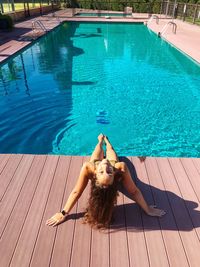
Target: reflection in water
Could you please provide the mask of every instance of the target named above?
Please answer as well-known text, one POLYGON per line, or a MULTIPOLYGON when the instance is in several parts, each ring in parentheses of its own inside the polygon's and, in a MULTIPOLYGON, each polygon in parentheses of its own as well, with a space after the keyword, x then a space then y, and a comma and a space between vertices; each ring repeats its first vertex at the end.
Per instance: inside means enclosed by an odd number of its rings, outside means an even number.
POLYGON ((5 95, 9 94, 8 93, 8 91, 6 85, 5 78, 4 77, 2 68, 0 68, 0 72, 1 86, 3 87, 5 95))
POLYGON ((23 58, 23 54, 20 54, 20 56, 22 64, 23 73, 24 79, 24 84, 26 88, 26 94, 29 95, 30 95, 29 90, 30 92, 27 80, 26 69, 25 71, 25 66, 23 58))
POLYGON ((73 57, 78 56, 84 53, 83 49, 73 46, 73 42, 71 38, 74 34, 78 25, 74 24, 70 25, 64 24, 54 32, 50 33, 21 54, 10 60, 2 66, 0 71, 1 87, 8 98, 1 96, 0 100, 1 110, 0 117, 1 121, 0 124, 2 135, 0 138, 1 146, 1 152, 32 153, 50 153, 52 148, 52 141, 55 136, 57 129, 66 129, 73 126, 73 119, 66 119, 70 114, 72 102, 71 101, 71 94, 72 84, 85 85, 90 85, 91 81, 72 81, 73 57), (25 88, 25 94, 30 96, 29 102, 23 92, 22 88, 25 88))
POLYGON ((200 152, 199 142, 200 102, 199 84, 200 80, 200 68, 172 47, 148 31, 144 25, 105 23, 64 23, 52 32, 43 37, 30 48, 10 60, 0 68, 0 128, 1 132, 0 141, 0 152, 72 154, 89 154, 93 148, 98 134, 102 132, 108 135, 114 144, 118 153, 124 155, 198 156, 200 152), (195 122, 191 123, 191 118, 196 118, 195 122))

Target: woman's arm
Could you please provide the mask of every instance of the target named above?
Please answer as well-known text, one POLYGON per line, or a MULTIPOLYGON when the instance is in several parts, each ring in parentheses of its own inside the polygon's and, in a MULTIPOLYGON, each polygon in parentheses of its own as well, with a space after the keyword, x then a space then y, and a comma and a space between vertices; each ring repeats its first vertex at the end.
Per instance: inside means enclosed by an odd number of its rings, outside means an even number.
POLYGON ((130 172, 127 166, 124 162, 120 162, 120 170, 122 173, 122 181, 123 185, 130 195, 133 200, 149 215, 152 216, 163 216, 165 213, 165 211, 158 209, 153 206, 149 206, 146 202, 141 192, 132 179, 131 176, 130 172))
POLYGON ((66 217, 74 206, 75 204, 82 194, 88 183, 89 178, 91 174, 91 172, 90 167, 88 163, 84 163, 84 164, 81 169, 79 177, 76 184, 74 188, 70 194, 66 203, 62 211, 64 211, 63 213, 59 212, 60 213, 57 213, 48 220, 46 222, 47 225, 51 226, 55 226, 59 224, 64 221, 66 217), (65 213, 65 215, 62 214, 65 213))

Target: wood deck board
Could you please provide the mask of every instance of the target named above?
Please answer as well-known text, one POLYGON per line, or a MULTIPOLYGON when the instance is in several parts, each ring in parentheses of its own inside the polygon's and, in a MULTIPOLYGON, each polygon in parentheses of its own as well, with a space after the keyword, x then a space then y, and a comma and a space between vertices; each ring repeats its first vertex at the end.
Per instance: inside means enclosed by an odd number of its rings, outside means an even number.
POLYGON ((49 195, 47 203, 40 230, 34 250, 34 251, 30 266, 48 266, 50 262, 51 258, 51 254, 53 249, 55 236, 58 228, 54 228, 52 232, 51 230, 49 233, 49 229, 46 225, 46 220, 52 216, 56 210, 61 210, 61 208, 67 177, 70 162, 70 158, 66 157, 60 157, 59 159, 57 168, 55 174, 55 178, 53 181, 49 195), (42 249, 45 247, 45 250, 42 249), (48 239, 46 238, 48 235, 48 239))
POLYGON ((40 227, 43 216, 44 210, 49 193, 52 183, 58 160, 58 157, 51 156, 53 157, 48 157, 45 163, 41 177, 36 191, 28 214, 18 241, 10 266, 28 266, 32 256, 33 251, 40 227))
MULTIPOLYGON (((65 264, 65 266, 69 266, 70 262, 73 243, 74 237, 74 233, 76 218, 78 216, 77 211, 77 203, 73 208, 70 213, 71 213, 70 219, 67 222, 68 227, 65 227, 65 224, 61 224, 58 228, 53 251, 50 266, 55 266, 53 267, 62 266, 65 264)), ((81 166, 82 161, 83 160, 78 157, 73 157, 70 164, 67 182, 63 200, 62 205, 63 208, 67 198, 75 185, 76 179, 78 177, 81 166)))
MULTIPOLYGON (((151 174, 149 173, 150 180, 153 187, 152 191, 153 191, 155 202, 160 206, 167 212, 167 216, 165 216, 159 220, 161 225, 162 233, 169 262, 171 266, 188 266, 187 260, 181 238, 180 237, 172 209, 169 200, 170 196, 168 196, 164 185, 163 180, 169 179, 169 176, 165 177, 160 171, 156 158, 152 158, 149 160, 151 165, 150 171, 151 169, 151 174)), ((158 163, 163 166, 159 166, 160 168, 164 167, 165 162, 164 160, 158 163)))
MULTIPOLYGON (((33 196, 39 180, 42 171, 46 156, 38 156, 34 158, 34 159, 28 176, 21 191, 19 198, 16 201, 15 206, 10 215, 10 217, 2 236, 0 240, 1 256, 1 264, 6 267, 9 262, 9 257, 11 257, 14 251, 21 231, 24 224, 25 219, 32 201, 33 196)), ((7 211, 7 202, 5 206, 5 211, 7 211)), ((4 211, 1 206, 1 212, 5 212, 4 211)))
POLYGON ((126 230, 125 214, 124 203, 124 198, 122 193, 120 191, 117 202, 117 206, 114 212, 114 221, 110 228, 110 266, 112 267, 125 266, 129 266, 129 254, 127 237, 126 230))
POLYGON ((6 165, 6 169, 5 167, 1 173, 0 178, 0 199, 1 201, 3 197, 14 175, 15 171, 16 171, 19 164, 22 158, 22 155, 18 155, 14 156, 11 155, 7 164, 6 165))
POLYGON ((21 193, 21 190, 23 186, 27 176, 29 169, 31 166, 33 160, 33 156, 32 155, 28 156, 25 155, 20 162, 19 167, 16 171, 11 181, 4 197, 1 204, 1 212, 0 210, 1 218, 0 231, 0 235, 2 235, 3 230, 14 207, 17 199, 21 193))
POLYGON ((170 251, 167 253, 173 257, 174 265, 175 266, 188 266, 188 260, 185 252, 185 248, 183 242, 182 237, 179 231, 180 230, 182 230, 179 220, 181 219, 178 216, 179 212, 179 208, 176 203, 178 201, 182 201, 177 194, 179 193, 179 189, 175 178, 172 171, 169 163, 167 159, 165 159, 157 158, 157 162, 159 171, 161 175, 164 188, 168 201, 168 206, 167 208, 165 204, 163 207, 165 210, 166 208, 167 216, 161 220, 164 222, 167 221, 167 222, 166 226, 165 224, 166 230, 170 232, 170 242, 172 243, 170 247, 169 246, 170 251))
MULTIPOLYGON (((86 225, 82 223, 82 218, 80 218, 76 220, 76 225, 74 234, 73 247, 71 257, 70 266, 81 266, 83 261, 84 261, 84 265, 85 267, 89 266, 90 260, 90 254, 91 234, 91 228, 86 225), (77 257, 77 251, 79 251, 79 257, 77 257)), ((89 187, 87 186, 78 202, 77 213, 82 213, 85 211, 87 199, 88 199, 89 191, 89 187)), ((83 163, 83 158, 81 162, 80 160, 80 165, 84 164, 83 163)))
MULTIPOLYGON (((142 217, 141 211, 137 204, 133 204, 133 202, 129 197, 128 195, 124 195, 125 209, 126 224, 127 232, 129 255, 130 266, 149 266, 149 262, 146 243, 143 226, 142 217)), ((131 174, 135 182, 136 182, 136 178, 135 173, 133 169, 129 167, 131 172, 131 174)), ((128 159, 132 165, 131 158, 128 159)))
MULTIPOLYGON (((172 208, 174 209, 174 213, 176 217, 177 225, 179 229, 183 242, 185 249, 190 265, 194 266, 198 266, 200 262, 200 254, 198 253, 199 247, 199 240, 194 227, 192 222, 193 218, 191 218, 189 213, 187 207, 190 206, 191 200, 191 199, 184 198, 184 196, 183 192, 189 192, 190 188, 188 181, 188 178, 182 165, 180 161, 181 160, 176 158, 172 159, 169 159, 170 164, 175 176, 179 189, 179 193, 177 188, 176 197, 177 198, 173 198, 172 208)), ((196 199, 196 195, 194 193, 192 199, 196 199)), ((198 203, 194 201, 193 205, 198 205, 198 203)))
POLYGON ((0 203, 0 216, 1 220, 0 229, 0 251, 1 267, 12 266, 18 267, 29 266, 33 267, 60 266, 86 266, 90 267, 97 266, 123 266, 127 267, 136 266, 190 266, 194 267, 200 265, 200 246, 199 231, 200 227, 199 193, 200 173, 200 159, 154 158, 147 158, 144 164, 136 158, 124 158, 126 162, 130 164, 132 176, 143 193, 148 203, 155 204, 167 211, 167 215, 160 219, 149 217, 129 198, 127 193, 121 189, 124 194, 120 193, 118 200, 118 205, 115 209, 115 220, 108 231, 103 232, 92 229, 87 225, 82 224, 82 219, 87 202, 90 187, 88 186, 78 203, 72 210, 68 221, 55 228, 51 228, 45 225, 45 221, 57 211, 61 209, 74 186, 82 164, 88 158, 84 157, 21 155, 0 155, 0 180, 3 187, 1 192, 3 197, 0 203))
MULTIPOLYGON (((145 214, 142 211, 142 217, 144 228, 147 247, 148 254, 149 256, 150 266, 169 266, 168 258, 166 252, 162 234, 161 231, 161 227, 158 219, 156 218, 150 217, 145 214), (157 255, 156 257, 154 256, 157 255)), ((137 177, 140 179, 137 179, 137 184, 138 186, 141 190, 145 198, 149 204, 155 204, 154 199, 152 194, 152 190, 149 182, 150 168, 150 164, 142 163, 139 162, 139 159, 135 158, 134 157, 133 162, 133 163, 136 169, 137 177)))
MULTIPOLYGON (((0 175, 1 173, 5 167, 9 159, 10 155, 8 154, 0 154, 0 175)), ((2 176, 1 177, 2 179, 2 176)))

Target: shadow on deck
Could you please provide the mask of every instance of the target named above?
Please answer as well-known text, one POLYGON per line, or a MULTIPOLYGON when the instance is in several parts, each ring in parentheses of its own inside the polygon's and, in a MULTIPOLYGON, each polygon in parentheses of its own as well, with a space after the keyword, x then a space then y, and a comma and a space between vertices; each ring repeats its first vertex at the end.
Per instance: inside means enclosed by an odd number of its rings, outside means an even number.
POLYGON ((134 157, 122 158, 128 165, 134 180, 143 193, 148 203, 157 205, 167 211, 167 215, 159 219, 150 217, 144 214, 136 204, 129 198, 127 193, 121 187, 118 199, 118 203, 113 214, 115 219, 109 230, 104 232, 97 231, 82 223, 82 219, 87 201, 89 188, 86 189, 77 204, 73 209, 67 221, 55 228, 51 228, 45 225, 47 219, 62 208, 75 183, 81 167, 86 157, 51 156, 41 155, 20 155, 10 154, 8 155, 0 155, 0 214, 1 218, 0 231, 0 249, 1 267, 8 266, 20 267, 25 266, 112 266, 143 266, 199 266, 200 262, 200 213, 199 209, 200 189, 200 159, 182 158, 147 158, 144 164, 134 157))

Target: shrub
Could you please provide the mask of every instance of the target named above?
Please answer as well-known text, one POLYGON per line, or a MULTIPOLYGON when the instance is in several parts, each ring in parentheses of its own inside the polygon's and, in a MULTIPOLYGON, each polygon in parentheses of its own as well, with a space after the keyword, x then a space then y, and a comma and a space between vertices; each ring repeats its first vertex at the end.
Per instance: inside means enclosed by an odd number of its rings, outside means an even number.
POLYGON ((12 18, 8 15, 4 15, 0 14, 0 29, 7 30, 12 30, 14 26, 14 24, 12 18))

